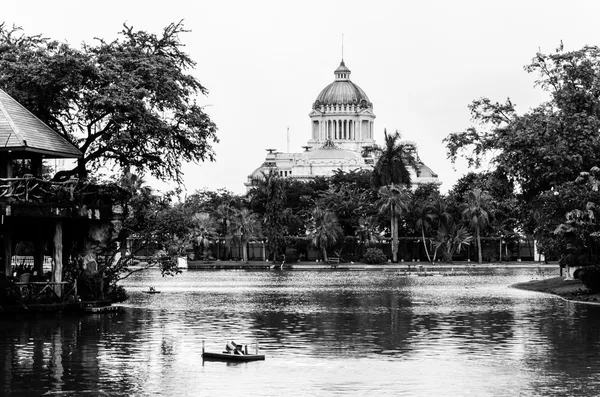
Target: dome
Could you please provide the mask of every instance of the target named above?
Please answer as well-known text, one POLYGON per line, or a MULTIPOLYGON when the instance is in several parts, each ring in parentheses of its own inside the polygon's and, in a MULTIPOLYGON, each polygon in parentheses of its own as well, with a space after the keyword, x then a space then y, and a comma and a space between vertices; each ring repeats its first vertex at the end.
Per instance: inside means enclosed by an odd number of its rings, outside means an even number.
POLYGON ((420 162, 417 167, 418 171, 417 175, 422 178, 437 178, 438 176, 437 174, 432 171, 430 167, 426 166, 424 163, 420 162))
POLYGON ((323 105, 351 104, 358 105, 362 108, 366 108, 372 106, 365 92, 357 85, 350 80, 351 71, 346 66, 343 59, 338 68, 334 71, 335 81, 324 88, 318 96, 314 104, 313 108, 317 108, 323 105))
POLYGON ((367 105, 371 103, 364 91, 357 85, 350 81, 335 81, 324 88, 318 96, 315 103, 319 102, 319 105, 342 104, 361 104, 367 105))

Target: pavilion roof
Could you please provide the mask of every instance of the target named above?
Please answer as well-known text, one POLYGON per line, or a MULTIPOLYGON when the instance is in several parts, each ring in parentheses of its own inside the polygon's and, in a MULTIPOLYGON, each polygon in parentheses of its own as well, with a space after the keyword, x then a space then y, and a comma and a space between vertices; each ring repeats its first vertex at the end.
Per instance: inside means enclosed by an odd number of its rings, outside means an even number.
POLYGON ((79 158, 83 156, 80 150, 66 139, 39 119, 4 91, 0 88, 0 151, 26 152, 37 153, 41 154, 48 158, 79 158))

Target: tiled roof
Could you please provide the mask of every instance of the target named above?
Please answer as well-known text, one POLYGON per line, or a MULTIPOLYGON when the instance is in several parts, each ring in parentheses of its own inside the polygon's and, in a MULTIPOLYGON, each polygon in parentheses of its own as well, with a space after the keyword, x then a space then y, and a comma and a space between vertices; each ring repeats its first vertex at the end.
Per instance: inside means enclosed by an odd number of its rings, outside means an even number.
POLYGON ((62 136, 48 126, 25 108, 0 88, 0 151, 10 150, 15 151, 25 151, 43 154, 48 158, 77 158, 82 157, 81 151, 62 136))

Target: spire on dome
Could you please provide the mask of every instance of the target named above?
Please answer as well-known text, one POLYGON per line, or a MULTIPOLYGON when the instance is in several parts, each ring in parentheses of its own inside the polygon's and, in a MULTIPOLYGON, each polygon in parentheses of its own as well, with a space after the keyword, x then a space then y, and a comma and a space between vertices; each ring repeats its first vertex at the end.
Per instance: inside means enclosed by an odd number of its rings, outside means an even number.
POLYGON ((346 66, 343 59, 342 59, 340 64, 338 68, 334 71, 335 79, 337 81, 346 81, 350 80, 350 76, 351 72, 346 66))

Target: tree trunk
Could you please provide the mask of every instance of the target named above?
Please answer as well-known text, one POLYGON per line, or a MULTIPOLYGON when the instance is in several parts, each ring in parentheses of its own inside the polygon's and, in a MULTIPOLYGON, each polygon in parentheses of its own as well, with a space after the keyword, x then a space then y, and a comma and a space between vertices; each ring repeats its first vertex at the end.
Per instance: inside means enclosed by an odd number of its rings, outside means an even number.
POLYGON ((423 243, 426 253, 427 258, 430 263, 433 263, 430 256, 425 239, 424 231, 424 227, 422 225, 421 229, 422 231, 422 235, 423 243))
POLYGON ((325 247, 321 247, 323 258, 324 262, 327 263, 328 261, 327 252, 325 247))
POLYGON ((500 237, 499 246, 499 260, 501 264, 502 261, 502 240, 500 237))
POLYGON ((476 232, 478 248, 478 262, 481 266, 482 262, 482 249, 481 244, 480 231, 478 225, 476 228, 476 232))
POLYGON ((4 274, 9 278, 12 274, 12 264, 11 260, 12 256, 12 224, 10 219, 5 218, 3 228, 3 258, 2 258, 4 270, 4 274))
MULTIPOLYGON (((57 283, 62 283, 63 261, 63 230, 61 221, 56 221, 53 242, 53 259, 52 278, 52 282, 57 283)), ((62 285, 56 284, 54 287, 55 292, 58 297, 61 297, 62 293, 62 285)))
POLYGON ((248 261, 248 243, 245 241, 243 241, 242 244, 242 258, 243 262, 247 263, 248 261))
POLYGON ((88 172, 87 172, 84 159, 80 158, 79 160, 78 158, 77 173, 78 177, 82 179, 87 178, 88 172))
POLYGON ((398 234, 397 215, 395 211, 393 211, 391 217, 391 223, 392 245, 392 261, 395 263, 399 262, 398 261, 398 234))

